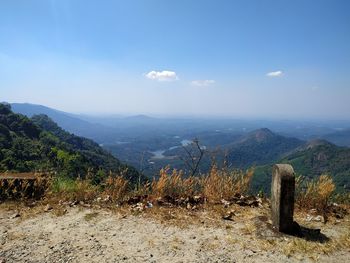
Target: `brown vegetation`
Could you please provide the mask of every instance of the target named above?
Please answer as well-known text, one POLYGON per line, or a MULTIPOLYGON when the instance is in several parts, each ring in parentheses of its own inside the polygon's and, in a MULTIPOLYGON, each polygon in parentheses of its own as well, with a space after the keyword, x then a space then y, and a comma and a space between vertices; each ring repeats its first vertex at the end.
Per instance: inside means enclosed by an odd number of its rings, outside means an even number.
POLYGON ((0 199, 14 199, 33 198, 37 198, 42 197, 48 187, 49 187, 51 175, 47 174, 25 173, 6 173, 0 175, 0 199))
POLYGON ((297 177, 296 182, 296 199, 297 205, 301 208, 309 209, 313 208, 318 210, 320 212, 325 212, 328 206, 330 198, 335 190, 335 186, 331 177, 327 175, 321 175, 319 178, 307 181, 302 177, 297 177))
MULTIPOLYGON (((164 203, 183 206, 203 204, 204 203, 223 204, 235 203, 240 205, 257 206, 262 202, 254 198, 248 196, 249 188, 253 175, 253 170, 247 170, 246 172, 239 170, 229 170, 225 168, 220 169, 214 165, 208 174, 197 176, 186 176, 183 171, 174 169, 172 170, 168 167, 161 169, 160 174, 158 178, 154 178, 152 182, 134 188, 129 181, 121 175, 112 174, 99 186, 93 184, 90 179, 74 179, 62 177, 56 177, 50 180, 51 176, 37 176, 31 185, 24 180, 16 179, 0 180, 0 196, 4 199, 11 199, 41 197, 46 192, 46 198, 53 200, 71 201, 80 202, 90 202, 103 199, 106 203, 111 202, 121 204, 125 203, 134 204, 151 202, 155 204, 164 204, 164 203)), ((296 206, 300 209, 305 210, 316 209, 318 213, 326 217, 332 209, 330 205, 330 200, 334 192, 335 188, 332 178, 326 175, 323 175, 316 179, 307 181, 302 177, 296 177, 296 206)), ((337 195, 337 199, 345 203, 344 196, 337 195)))

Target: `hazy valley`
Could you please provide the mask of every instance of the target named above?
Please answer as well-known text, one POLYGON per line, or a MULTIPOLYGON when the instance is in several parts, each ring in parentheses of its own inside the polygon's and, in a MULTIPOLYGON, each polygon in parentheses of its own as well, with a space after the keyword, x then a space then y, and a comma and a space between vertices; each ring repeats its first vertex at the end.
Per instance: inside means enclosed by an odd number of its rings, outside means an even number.
POLYGON ((146 177, 150 179, 159 176, 159 170, 167 166, 180 170, 184 170, 185 174, 189 174, 188 159, 188 151, 192 152, 195 158, 199 153, 192 141, 196 138, 204 154, 198 168, 198 175, 208 172, 213 163, 220 167, 226 166, 231 169, 247 169, 255 166, 255 173, 251 190, 269 192, 271 166, 276 162, 289 163, 293 164, 297 174, 310 178, 314 178, 323 174, 330 174, 334 179, 339 191, 349 190, 350 180, 350 153, 348 132, 350 123, 345 121, 318 121, 304 121, 256 120, 180 118, 159 118, 142 115, 125 117, 121 116, 99 116, 77 115, 63 112, 39 105, 13 103, 11 106, 13 111, 30 117, 40 114, 45 114, 68 132, 95 140, 100 146, 123 162, 132 166, 146 177))

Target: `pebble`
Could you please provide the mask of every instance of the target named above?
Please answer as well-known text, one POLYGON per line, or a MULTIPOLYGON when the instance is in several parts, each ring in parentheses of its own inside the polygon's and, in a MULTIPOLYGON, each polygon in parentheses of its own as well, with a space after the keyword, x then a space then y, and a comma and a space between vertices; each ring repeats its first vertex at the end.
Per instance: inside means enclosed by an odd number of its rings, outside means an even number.
POLYGON ((52 210, 54 208, 49 204, 47 204, 44 209, 45 212, 48 212, 52 210))
POLYGON ((16 212, 17 213, 15 213, 9 217, 11 218, 9 219, 12 219, 20 217, 20 214, 16 212))

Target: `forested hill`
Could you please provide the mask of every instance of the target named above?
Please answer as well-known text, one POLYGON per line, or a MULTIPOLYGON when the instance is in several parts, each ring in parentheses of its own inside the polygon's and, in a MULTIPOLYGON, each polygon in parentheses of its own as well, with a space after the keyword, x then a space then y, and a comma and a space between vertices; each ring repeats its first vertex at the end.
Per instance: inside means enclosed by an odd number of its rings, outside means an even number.
POLYGON ((22 114, 30 118, 34 116, 34 115, 43 114, 47 115, 50 118, 66 131, 71 132, 77 135, 86 137, 94 140, 98 142, 104 141, 109 138, 113 133, 113 129, 109 128, 105 126, 93 123, 88 122, 81 119, 76 115, 64 112, 41 105, 38 105, 26 103, 11 103, 12 112, 22 114))
POLYGON ((224 146, 228 152, 227 160, 233 167, 244 168, 248 168, 255 165, 261 165, 274 162, 282 158, 298 147, 304 144, 305 142, 298 139, 285 137, 274 133, 265 127, 251 132, 243 136, 237 141, 232 144, 224 146))
POLYGON ((23 115, 12 113, 10 105, 0 104, 0 172, 8 171, 25 172, 39 170, 56 170, 61 174, 73 177, 86 175, 89 168, 92 169, 95 181, 98 182, 111 171, 119 173, 124 172, 126 177, 135 183, 138 179, 139 173, 134 168, 121 163, 120 161, 104 150, 97 144, 91 140, 73 135, 61 129, 58 125, 45 115, 37 115, 30 119, 23 115))
MULTIPOLYGON (((340 147, 323 140, 318 140, 316 141, 312 141, 306 144, 302 147, 277 162, 282 163, 288 163, 292 165, 296 173, 310 179, 315 178, 323 174, 327 174, 332 177, 337 187, 337 191, 350 191, 350 149, 346 147, 340 147)), ((271 180, 272 165, 256 166, 253 184, 254 190, 264 190, 268 192, 270 188, 271 180)))

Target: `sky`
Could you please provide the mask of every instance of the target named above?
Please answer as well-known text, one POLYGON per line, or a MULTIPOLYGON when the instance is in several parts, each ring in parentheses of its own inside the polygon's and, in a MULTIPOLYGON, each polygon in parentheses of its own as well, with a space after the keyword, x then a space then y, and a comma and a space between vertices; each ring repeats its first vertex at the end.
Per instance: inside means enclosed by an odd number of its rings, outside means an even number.
POLYGON ((0 101, 41 104, 68 112, 98 114, 153 114, 171 116, 217 116, 246 118, 321 119, 350 119, 350 1, 344 0, 254 0, 178 0, 174 1, 154 0, 88 0, 1 0, 0 5, 0 101))

